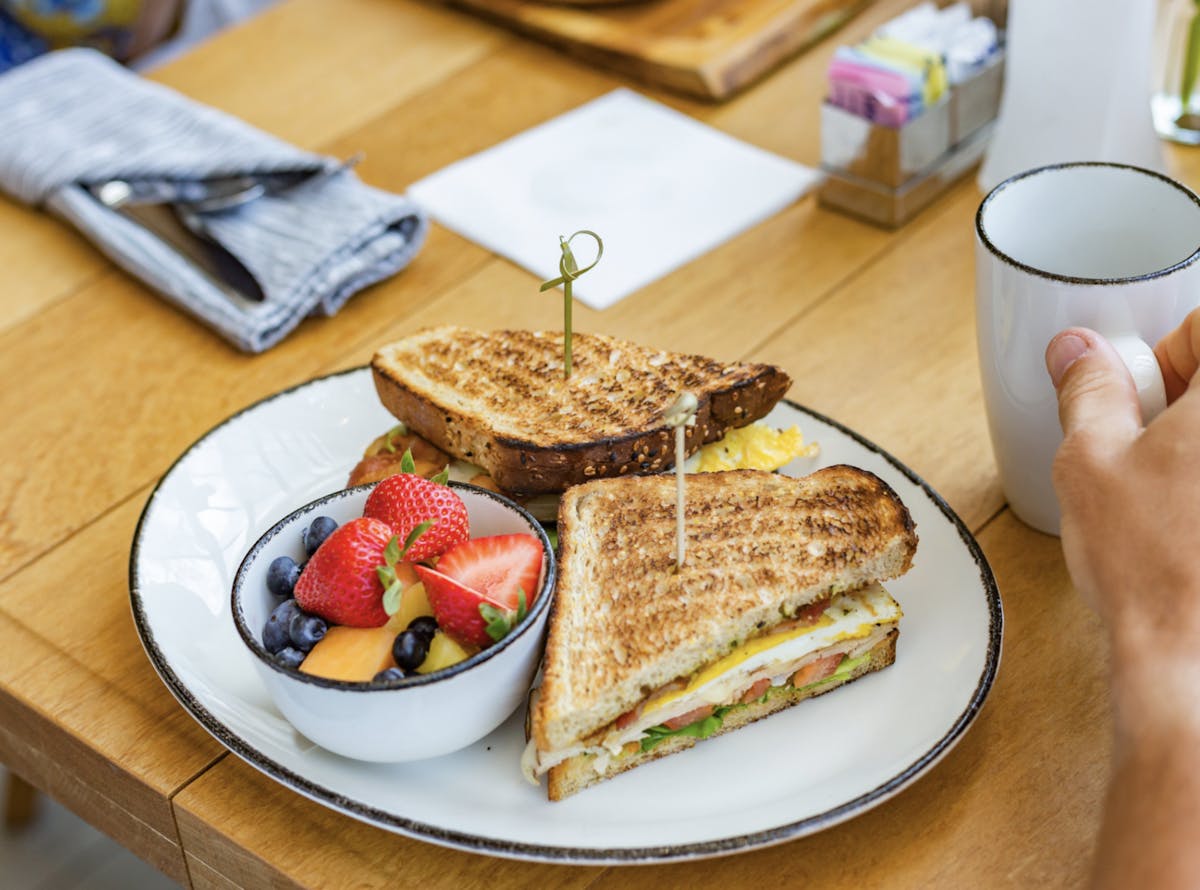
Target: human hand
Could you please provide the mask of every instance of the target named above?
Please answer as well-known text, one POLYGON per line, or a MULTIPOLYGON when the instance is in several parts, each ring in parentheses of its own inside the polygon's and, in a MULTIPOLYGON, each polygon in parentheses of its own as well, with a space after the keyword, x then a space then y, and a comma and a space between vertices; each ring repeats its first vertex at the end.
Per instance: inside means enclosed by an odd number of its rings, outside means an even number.
POLYGON ((1194 659, 1200 637, 1200 561, 1195 557, 1200 539, 1200 387, 1187 388, 1200 360, 1200 315, 1194 312, 1181 327, 1164 338, 1155 350, 1164 374, 1170 406, 1147 427, 1143 427, 1131 377, 1109 342, 1091 330, 1075 328, 1060 333, 1047 346, 1046 363, 1058 393, 1064 439, 1055 460, 1053 477, 1062 512, 1062 543, 1068 569, 1082 595, 1097 609, 1110 631, 1115 659, 1151 652, 1168 659, 1175 655, 1194 659))
POLYGON ((1200 384, 1190 385, 1200 364, 1199 309, 1155 348, 1166 385, 1169 407, 1143 428, 1132 378, 1110 344, 1094 331, 1075 328, 1059 333, 1047 347, 1046 364, 1056 388, 1064 437, 1054 463, 1053 478, 1061 509, 1062 544, 1068 569, 1077 587, 1103 617, 1111 639, 1111 683, 1115 735, 1110 778, 1090 885, 1097 890, 1132 887, 1189 888, 1200 886, 1200 846, 1195 845, 1194 826, 1200 815, 1200 775, 1195 768, 1195 753, 1200 740, 1200 561, 1196 557, 1200 534, 1200 384))

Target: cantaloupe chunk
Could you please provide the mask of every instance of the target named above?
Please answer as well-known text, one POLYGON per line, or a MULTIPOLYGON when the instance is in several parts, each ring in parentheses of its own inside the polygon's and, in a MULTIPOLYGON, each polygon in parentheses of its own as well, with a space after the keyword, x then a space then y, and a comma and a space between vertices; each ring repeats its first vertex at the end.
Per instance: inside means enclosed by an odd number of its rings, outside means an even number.
MULTIPOLYGON (((414 583, 406 587, 401 596, 400 608, 390 622, 396 624, 398 633, 406 629, 411 621, 420 616, 433 616, 433 612, 426 594, 424 586, 417 579, 416 573, 409 567, 414 583)), ((409 563, 403 563, 407 567, 409 563)))
POLYGON ((301 664, 299 670, 305 673, 330 679, 355 682, 370 682, 380 670, 396 666, 392 656, 392 647, 396 636, 407 625, 399 623, 394 615, 385 625, 374 628, 359 628, 337 625, 330 627, 326 634, 312 649, 301 664))

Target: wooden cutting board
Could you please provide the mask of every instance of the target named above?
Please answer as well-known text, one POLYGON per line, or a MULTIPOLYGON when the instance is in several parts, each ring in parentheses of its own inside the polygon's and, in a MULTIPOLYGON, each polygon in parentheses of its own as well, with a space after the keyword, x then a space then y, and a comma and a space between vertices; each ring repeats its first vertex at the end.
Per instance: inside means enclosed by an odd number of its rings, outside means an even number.
POLYGON ((602 65, 648 83, 710 100, 727 99, 846 21, 873 0, 649 0, 620 4, 556 5, 535 0, 445 0, 558 47, 589 62, 602 65))

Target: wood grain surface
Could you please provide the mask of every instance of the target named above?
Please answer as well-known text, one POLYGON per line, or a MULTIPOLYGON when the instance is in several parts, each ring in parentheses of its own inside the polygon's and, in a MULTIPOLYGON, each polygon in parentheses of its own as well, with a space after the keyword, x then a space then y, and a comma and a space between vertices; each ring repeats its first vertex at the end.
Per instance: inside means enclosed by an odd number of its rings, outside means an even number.
MULTIPOLYGON (((777 361, 795 377, 791 397, 847 424, 897 455, 936 488, 978 536, 998 578, 1006 613, 1005 655, 994 690, 973 729, 927 776, 876 809, 821 834, 747 855, 681 865, 608 869, 526 864, 455 852, 364 825, 307 800, 248 767, 209 737, 171 697, 143 653, 129 611, 128 560, 135 524, 153 485, 187 446, 230 414, 266 395, 329 371, 364 363, 379 344, 427 324, 469 318, 477 327, 549 327, 557 317, 533 276, 437 225, 411 268, 355 297, 335 318, 306 322, 280 346, 257 358, 242 355, 116 269, 68 228, 37 211, 0 200, 0 257, 7 271, 0 293, 0 523, 0 761, 182 883, 200 887, 660 888, 700 884, 728 887, 1072 887, 1082 884, 1108 766, 1108 704, 1102 636, 1065 575, 1057 540, 1026 529, 1004 508, 981 407, 974 338, 972 216, 980 195, 968 179, 898 232, 887 233, 823 209, 810 196, 603 313, 577 306, 577 327, 721 358, 777 361)), ((399 193, 417 179, 630 81, 441 4, 401 0, 342 0, 290 0, 160 70, 154 78, 307 148, 343 157, 365 151, 359 174, 372 185, 399 193)), ((839 32, 723 105, 652 90, 649 95, 737 137, 809 165, 819 162, 818 112, 825 68, 837 42, 853 41, 910 5, 909 0, 878 0, 839 32)), ((1171 153, 1172 172, 1192 186, 1200 182, 1199 156, 1180 151, 1171 153)))
POLYGON ((578 58, 607 68, 651 86, 665 88, 706 99, 726 100, 834 30, 874 0, 641 0, 637 2, 583 2, 548 3, 537 0, 447 0, 498 23, 562 49, 578 58))

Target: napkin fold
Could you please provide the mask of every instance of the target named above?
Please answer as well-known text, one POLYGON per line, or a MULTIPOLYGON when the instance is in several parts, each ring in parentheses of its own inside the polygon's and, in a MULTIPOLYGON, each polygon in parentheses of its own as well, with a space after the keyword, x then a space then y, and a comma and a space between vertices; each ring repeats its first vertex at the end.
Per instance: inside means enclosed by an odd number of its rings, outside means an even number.
MULTIPOLYGON (((558 277, 559 239, 581 229, 595 231, 604 241, 603 261, 573 284, 574 297, 593 308, 604 309, 790 205, 822 179, 818 171, 753 146, 628 89, 618 89, 480 153, 443 169, 410 186, 407 194, 441 224, 511 260, 546 280, 558 277)), ((576 243, 580 267, 591 261, 591 250, 576 243)))
POLYGON ((71 49, 50 53, 0 76, 0 190, 27 204, 47 209, 71 223, 121 266, 245 351, 257 353, 276 344, 309 314, 333 315, 356 292, 403 269, 423 243, 429 225, 423 212, 407 198, 368 187, 336 160, 301 150, 228 115, 141 78, 96 51, 71 49), (200 197, 209 181, 244 176, 259 178, 270 188, 266 194, 236 208, 200 214, 198 224, 206 235, 235 257, 255 279, 265 297, 262 301, 234 299, 171 245, 136 220, 100 202, 91 190, 116 179, 130 184, 131 204, 167 203, 200 197))

